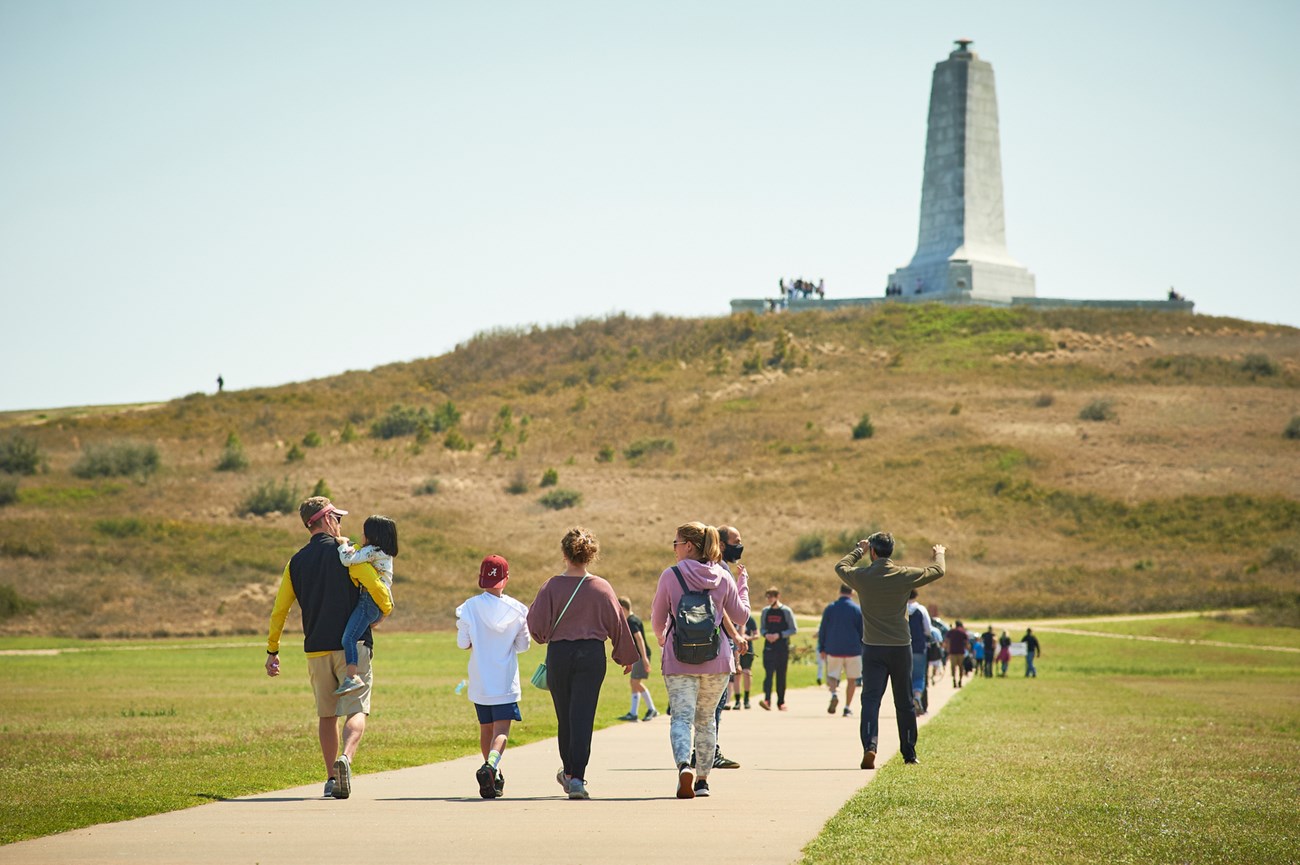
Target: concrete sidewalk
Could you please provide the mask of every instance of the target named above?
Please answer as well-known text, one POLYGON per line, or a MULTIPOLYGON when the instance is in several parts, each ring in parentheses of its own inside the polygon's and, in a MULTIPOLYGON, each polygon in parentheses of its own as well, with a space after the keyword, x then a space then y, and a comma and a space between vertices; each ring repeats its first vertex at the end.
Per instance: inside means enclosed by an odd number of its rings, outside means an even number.
MULTIPOLYGON (((477 757, 355 777, 350 800, 321 799, 322 784, 252 796, 0 847, 0 864, 45 865, 180 863, 311 865, 334 863, 514 863, 518 865, 576 865, 627 861, 679 865, 683 857, 674 839, 689 839, 694 860, 715 862, 790 863, 852 795, 876 774, 861 770, 857 697, 851 718, 827 714, 828 692, 822 687, 789 692, 787 712, 752 710, 724 711, 720 738, 724 753, 743 764, 736 770, 712 770, 710 797, 684 801, 675 799, 676 782, 665 715, 647 723, 628 723, 596 733, 587 777, 591 800, 568 801, 553 777, 560 763, 554 739, 507 750, 501 767, 506 779, 505 799, 480 800, 474 773, 482 761, 477 757)), ((882 732, 877 767, 896 757, 898 745, 892 702, 887 692, 881 714, 882 732)), ((953 693, 946 678, 931 690, 929 720, 953 693)), ((923 764, 914 771, 926 773, 924 735, 917 749, 923 764)))

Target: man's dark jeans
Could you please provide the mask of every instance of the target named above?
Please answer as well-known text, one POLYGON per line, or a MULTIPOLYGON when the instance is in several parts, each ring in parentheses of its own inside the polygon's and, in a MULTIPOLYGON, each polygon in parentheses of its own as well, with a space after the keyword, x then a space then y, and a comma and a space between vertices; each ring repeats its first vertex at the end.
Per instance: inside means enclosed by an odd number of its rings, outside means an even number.
POLYGON ((911 682, 913 661, 910 643, 898 646, 865 646, 863 653, 863 683, 861 697, 860 734, 864 751, 878 751, 879 733, 879 712, 887 681, 892 688, 900 742, 900 751, 906 761, 916 760, 917 723, 912 699, 911 682))

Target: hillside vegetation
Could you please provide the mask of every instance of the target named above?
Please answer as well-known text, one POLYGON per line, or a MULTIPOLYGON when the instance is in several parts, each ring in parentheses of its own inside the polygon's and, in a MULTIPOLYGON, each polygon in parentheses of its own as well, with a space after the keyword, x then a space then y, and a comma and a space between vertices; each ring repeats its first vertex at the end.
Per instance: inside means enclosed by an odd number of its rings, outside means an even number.
POLYGON ((79 636, 261 633, 284 562, 306 537, 292 509, 319 485, 351 512, 344 529, 358 535, 366 513, 386 513, 400 524, 394 629, 450 628, 455 604, 471 593, 480 557, 497 552, 511 561, 511 593, 527 601, 559 564, 558 539, 575 522, 590 526, 604 545, 597 571, 646 608, 678 523, 693 519, 738 524, 746 539, 746 561, 758 589, 777 584, 797 612, 818 612, 837 592, 833 563, 871 529, 893 530, 903 562, 920 563, 936 541, 949 546, 949 576, 925 594, 948 617, 1032 616, 1274 603, 1300 592, 1300 331, 1227 319, 1158 314, 890 305, 874 309, 705 319, 612 318, 481 334, 447 355, 282 387, 190 396, 161 405, 0 414, 0 525, 0 633, 79 636))

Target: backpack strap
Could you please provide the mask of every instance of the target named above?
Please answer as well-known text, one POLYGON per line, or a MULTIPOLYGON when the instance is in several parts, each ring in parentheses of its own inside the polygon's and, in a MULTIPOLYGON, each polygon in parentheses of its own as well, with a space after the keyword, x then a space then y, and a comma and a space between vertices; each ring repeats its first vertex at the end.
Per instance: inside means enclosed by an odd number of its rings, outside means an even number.
MULTIPOLYGON (((681 572, 677 566, 673 565, 671 569, 675 575, 684 594, 689 591, 681 572)), ((675 630, 675 614, 670 619, 668 631, 675 630)))

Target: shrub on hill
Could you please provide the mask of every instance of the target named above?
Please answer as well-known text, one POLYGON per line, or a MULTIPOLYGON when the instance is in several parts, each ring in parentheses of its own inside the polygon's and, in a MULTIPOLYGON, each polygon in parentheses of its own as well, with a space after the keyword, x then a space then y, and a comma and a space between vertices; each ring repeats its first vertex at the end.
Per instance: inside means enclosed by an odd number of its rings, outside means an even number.
POLYGON ((596 461, 602 463, 612 462, 614 458, 615 454, 614 448, 608 444, 603 444, 597 452, 596 461))
POLYGON ((215 467, 217 471, 240 471, 247 467, 249 463, 244 451, 241 441, 236 433, 231 432, 228 436, 224 449, 215 467))
POLYGON ((538 499, 539 503, 548 509, 561 510, 574 507, 581 503, 582 497, 581 493, 571 490, 555 488, 538 499))
POLYGON ((121 440, 89 445, 83 451, 81 458, 70 469, 74 475, 84 478, 103 477, 133 477, 143 482, 160 468, 160 457, 156 445, 128 440, 121 440))
POLYGON ((450 430, 460 422, 461 414, 450 400, 435 408, 432 413, 422 406, 418 408, 395 404, 380 418, 371 424, 371 435, 376 438, 385 439, 415 434, 423 427, 434 433, 440 433, 450 430))
POLYGON ((852 429, 852 436, 854 440, 859 440, 867 438, 871 438, 874 434, 874 427, 868 414, 864 412, 859 421, 852 429))
POLYGON ((1289 439, 1300 439, 1300 414, 1291 419, 1284 431, 1284 436, 1289 439))
POLYGON ((18 477, 6 474, 0 474, 0 506, 8 505, 18 500, 18 477))
POLYGON ((529 491, 530 486, 521 469, 514 476, 510 483, 506 486, 505 491, 512 495, 518 495, 523 494, 529 491))
POLYGON ((1276 364, 1265 354, 1248 354, 1241 362, 1242 371, 1254 377, 1264 377, 1276 375, 1278 371, 1276 364))
POLYGON ((1055 395, 1049 392, 1042 392, 1034 399, 1033 406, 1039 408, 1046 408, 1052 406, 1055 401, 1055 395))
POLYGON ((802 562, 821 557, 825 554, 825 540, 821 534, 813 533, 800 536, 796 541, 792 557, 794 561, 802 562))
POLYGON ((540 487, 546 487, 555 486, 558 482, 558 471, 553 468, 549 468, 544 471, 539 484, 540 487))
POLYGON ((315 430, 307 432, 302 441, 302 445, 306 447, 312 448, 320 446, 322 443, 322 438, 315 430))
POLYGON ((413 493, 418 496, 433 495, 438 493, 440 488, 440 480, 435 477, 430 477, 415 487, 413 493))
POLYGON ((1085 420, 1097 422, 1111 420, 1114 416, 1113 405, 1111 401, 1107 399, 1099 399, 1089 403, 1081 409, 1078 416, 1080 420, 1085 420))
POLYGON ((13 587, 0 584, 0 620, 3 620, 28 613, 36 608, 35 602, 20 596, 13 587))
POLYGON ((238 509, 242 513, 260 516, 271 513, 290 513, 295 511, 300 503, 300 497, 286 478, 278 482, 273 480, 264 481, 248 493, 240 504, 238 509))
POLYGON ((632 442, 624 451, 625 459, 634 460, 646 456, 660 453, 671 454, 675 452, 676 448, 674 441, 669 438, 646 438, 632 442))
POLYGON ((295 443, 290 448, 286 454, 285 461, 287 463, 292 463, 302 461, 305 459, 305 452, 295 443))
POLYGON ((458 430, 453 429, 448 432, 443 441, 443 444, 446 449, 454 451, 469 451, 473 449, 473 443, 466 439, 458 430))
POLYGON ((325 480, 322 478, 317 481, 313 489, 309 496, 315 497, 317 496, 332 497, 332 493, 325 480))
POLYGON ((41 452, 35 440, 19 434, 15 434, 0 442, 0 472, 16 475, 30 475, 35 473, 41 462, 41 452))

